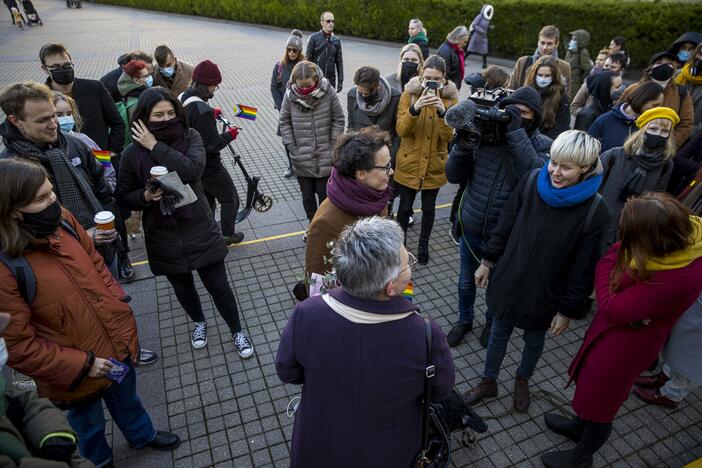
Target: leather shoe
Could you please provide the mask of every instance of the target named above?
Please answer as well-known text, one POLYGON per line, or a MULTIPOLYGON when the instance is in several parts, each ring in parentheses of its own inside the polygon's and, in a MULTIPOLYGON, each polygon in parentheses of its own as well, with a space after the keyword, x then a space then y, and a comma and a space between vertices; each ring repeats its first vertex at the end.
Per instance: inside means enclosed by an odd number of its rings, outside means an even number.
POLYGON ((635 381, 635 385, 645 388, 659 388, 667 382, 670 378, 663 372, 653 375, 643 376, 639 376, 635 381))
MULTIPOLYGON (((151 448, 158 451, 172 451, 178 448, 181 443, 180 438, 176 435, 172 433, 161 431, 157 431, 157 432, 153 440, 145 445, 143 448, 151 448)), ((130 444, 130 448, 137 448, 135 447, 130 444)))
POLYGON ((576 443, 579 443, 582 436, 582 427, 579 429, 576 421, 574 417, 568 417, 555 413, 549 413, 544 415, 544 420, 547 427, 553 432, 566 437, 576 443))
POLYGON ((463 322, 459 322, 453 326, 447 336, 447 342, 450 347, 456 347, 460 345, 465 335, 472 330, 472 324, 463 322))
POLYGON ((498 390, 496 380, 488 378, 483 378, 478 386, 464 393, 462 397, 463 401, 468 405, 473 405, 479 402, 486 397, 496 397, 498 394, 498 390))
POLYGON ((593 460, 592 456, 588 456, 580 453, 577 448, 564 451, 554 451, 542 454, 540 458, 546 468, 589 468, 593 465, 593 460))
POLYGON ((513 399, 514 407, 516 411, 522 413, 526 413, 530 405, 530 395, 528 381, 527 379, 521 377, 517 377, 514 384, 513 399))
POLYGON ((660 394, 659 389, 655 388, 647 388, 635 387, 633 391, 636 397, 645 402, 649 404, 671 408, 675 408, 678 406, 678 402, 676 402, 660 394))

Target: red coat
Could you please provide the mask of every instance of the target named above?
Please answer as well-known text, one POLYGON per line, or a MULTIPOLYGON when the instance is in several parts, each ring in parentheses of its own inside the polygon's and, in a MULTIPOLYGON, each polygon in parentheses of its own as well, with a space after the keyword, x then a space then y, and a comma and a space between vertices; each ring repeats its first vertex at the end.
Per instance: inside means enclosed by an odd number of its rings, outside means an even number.
POLYGON ((92 378, 87 375, 95 357, 112 358, 123 361, 129 356, 136 357, 139 349, 134 316, 129 305, 122 301, 126 294, 112 276, 90 238, 72 215, 65 208, 62 215, 75 229, 80 241, 60 227, 55 234, 38 241, 33 248, 24 252, 36 278, 36 297, 30 307, 21 296, 16 281, 4 264, 0 263, 0 310, 13 316, 3 334, 6 341, 9 355, 8 366, 36 380, 39 394, 64 407, 97 395, 112 384, 107 378, 92 378))
POLYGON ((647 369, 662 349, 671 330, 677 320, 694 302, 702 290, 702 258, 698 258, 689 265, 680 269, 655 272, 648 282, 637 282, 627 275, 623 275, 621 288, 613 295, 608 289, 610 272, 615 268, 618 244, 615 244, 597 266, 595 282, 598 306, 598 310, 581 347, 569 369, 570 383, 575 380, 576 390, 572 405, 576 414, 586 420, 602 423, 612 422, 621 406, 627 398, 636 378, 647 369), (650 318, 650 324, 635 328, 632 324, 650 318))

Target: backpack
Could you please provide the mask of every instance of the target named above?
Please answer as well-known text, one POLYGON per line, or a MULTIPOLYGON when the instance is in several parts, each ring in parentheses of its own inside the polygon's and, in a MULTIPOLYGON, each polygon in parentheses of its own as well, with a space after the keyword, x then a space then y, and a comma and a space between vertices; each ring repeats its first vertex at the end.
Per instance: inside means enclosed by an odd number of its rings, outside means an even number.
POLYGON ((125 123, 126 128, 124 142, 125 147, 131 143, 132 141, 129 110, 138 103, 138 98, 132 96, 124 99, 117 103, 116 104, 120 116, 125 123))
MULTIPOLYGON (((36 278, 30 265, 26 258, 21 255, 15 258, 11 258, 0 250, 0 261, 8 268, 15 278, 21 295, 27 304, 31 305, 36 296, 36 278)), ((78 234, 72 225, 64 219, 61 219, 59 226, 79 241, 80 241, 78 234)))

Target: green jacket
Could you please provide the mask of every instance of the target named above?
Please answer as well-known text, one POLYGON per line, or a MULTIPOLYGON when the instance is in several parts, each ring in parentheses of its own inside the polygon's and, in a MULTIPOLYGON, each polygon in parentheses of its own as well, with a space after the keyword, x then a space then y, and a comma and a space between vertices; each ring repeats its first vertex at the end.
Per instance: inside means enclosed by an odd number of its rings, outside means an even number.
POLYGON ((89 468, 94 466, 91 462, 79 456, 77 449, 74 453, 70 464, 38 458, 36 455, 48 438, 61 437, 77 442, 77 436, 70 426, 63 412, 56 407, 47 399, 38 397, 37 392, 21 392, 11 389, 5 390, 6 384, 4 377, 0 376, 0 466, 12 468, 89 468), (8 416, 8 412, 12 415, 12 420, 8 416))

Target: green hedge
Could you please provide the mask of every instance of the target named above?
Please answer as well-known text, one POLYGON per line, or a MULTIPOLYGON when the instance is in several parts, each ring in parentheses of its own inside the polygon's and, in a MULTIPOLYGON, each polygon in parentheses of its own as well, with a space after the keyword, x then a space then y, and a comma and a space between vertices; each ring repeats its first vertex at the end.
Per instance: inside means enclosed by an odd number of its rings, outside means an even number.
MULTIPOLYGON (((681 34, 687 31, 699 29, 702 16, 702 4, 694 3, 626 1, 620 0, 492 0, 495 12, 489 37, 491 53, 507 57, 515 57, 529 53, 535 49, 538 31, 544 24, 556 24, 562 33, 560 52, 564 57, 568 31, 584 28, 592 34, 590 49, 592 56, 613 37, 619 35, 626 36, 633 65, 644 66, 652 54, 666 48, 681 34)), ((336 29, 338 34, 400 42, 406 42, 408 20, 413 17, 420 17, 429 33, 431 46, 438 46, 453 27, 460 24, 468 26, 484 2, 476 0, 151 0, 101 0, 105 3, 141 8, 148 4, 148 9, 308 30, 319 30, 319 14, 325 10, 333 11, 337 20, 336 29)))

